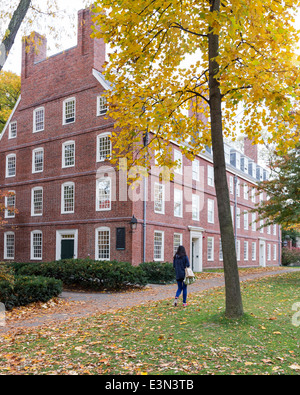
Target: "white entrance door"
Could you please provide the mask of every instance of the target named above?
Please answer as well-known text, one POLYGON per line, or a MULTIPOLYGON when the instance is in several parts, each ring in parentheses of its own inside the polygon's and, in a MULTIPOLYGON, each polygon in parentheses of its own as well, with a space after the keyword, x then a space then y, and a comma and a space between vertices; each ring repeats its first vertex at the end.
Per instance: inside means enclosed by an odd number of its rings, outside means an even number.
POLYGON ((260 266, 265 267, 266 265, 266 248, 265 243, 264 241, 260 241, 259 246, 259 262, 260 266))
POLYGON ((190 233, 190 261, 192 269, 196 272, 202 272, 203 268, 202 251, 202 235, 203 229, 201 228, 193 227, 189 227, 190 233))

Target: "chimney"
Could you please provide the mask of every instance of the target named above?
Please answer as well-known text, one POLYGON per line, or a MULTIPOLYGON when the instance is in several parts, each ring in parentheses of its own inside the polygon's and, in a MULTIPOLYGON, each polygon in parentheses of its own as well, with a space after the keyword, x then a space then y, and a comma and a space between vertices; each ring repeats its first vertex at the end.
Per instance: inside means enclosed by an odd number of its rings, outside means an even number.
POLYGON ((244 154, 254 161, 256 164, 258 161, 258 150, 257 145, 252 142, 249 138, 245 137, 244 140, 244 154))
POLYGON ((47 41, 46 37, 36 32, 32 32, 29 36, 23 38, 22 49, 22 79, 28 78, 33 72, 34 65, 46 59, 47 55, 47 41))
POLYGON ((78 48, 82 56, 88 56, 92 57, 92 67, 99 71, 102 71, 106 56, 105 44, 103 40, 94 38, 91 37, 93 31, 91 27, 93 25, 92 18, 92 13, 93 11, 89 8, 78 11, 78 48))

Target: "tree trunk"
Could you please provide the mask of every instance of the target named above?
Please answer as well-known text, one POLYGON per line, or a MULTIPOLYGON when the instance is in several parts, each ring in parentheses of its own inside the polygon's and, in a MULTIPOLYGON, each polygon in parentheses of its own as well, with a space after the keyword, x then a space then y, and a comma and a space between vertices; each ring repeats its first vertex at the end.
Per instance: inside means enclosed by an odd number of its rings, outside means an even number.
MULTIPOLYGON (((216 77, 219 71, 219 65, 216 59, 219 53, 219 36, 210 29, 209 34, 209 81, 212 143, 214 166, 215 184, 218 207, 220 229, 222 244, 226 299, 226 317, 231 318, 237 318, 243 316, 243 309, 235 245, 235 241, 230 206, 230 200, 227 179, 222 126, 222 110, 221 108, 222 100, 219 81, 216 77)), ((220 0, 212 0, 211 5, 211 12, 215 11, 220 12, 220 0)))
POLYGON ((20 0, 19 4, 13 15, 4 38, 0 46, 0 71, 1 71, 6 61, 10 51, 14 43, 16 36, 21 25, 25 17, 31 3, 31 0, 20 0))

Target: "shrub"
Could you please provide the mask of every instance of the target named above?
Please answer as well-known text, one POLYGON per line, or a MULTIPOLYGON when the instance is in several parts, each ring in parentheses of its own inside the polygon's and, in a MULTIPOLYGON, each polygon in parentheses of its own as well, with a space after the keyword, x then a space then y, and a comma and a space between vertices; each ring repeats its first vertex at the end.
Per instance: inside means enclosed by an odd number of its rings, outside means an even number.
POLYGON ((139 265, 140 268, 144 271, 148 283, 157 284, 161 284, 174 282, 176 278, 174 269, 172 263, 150 262, 146 262, 139 265))
POLYGON ((143 286, 147 284, 147 280, 144 272, 140 267, 136 267, 127 262, 107 261, 95 261, 86 259, 84 260, 76 259, 78 260, 64 260, 46 263, 13 264, 17 274, 28 275, 35 275, 55 278, 61 280, 65 286, 69 286, 100 290, 106 289, 115 290, 130 286, 143 286))
POLYGON ((12 284, 14 283, 14 271, 12 267, 8 264, 4 262, 0 262, 0 281, 7 281, 12 284))
POLYGON ((15 277, 14 285, 9 282, 10 281, 4 280, 0 281, 0 302, 4 303, 7 310, 9 310, 14 307, 21 306, 25 306, 31 303, 40 301, 41 302, 46 302, 53 298, 58 296, 62 291, 62 281, 50 278, 31 276, 23 276, 19 275, 15 277))
POLYGON ((282 265, 286 266, 290 264, 296 263, 300 263, 300 248, 296 248, 292 247, 293 248, 283 248, 282 251, 282 265))

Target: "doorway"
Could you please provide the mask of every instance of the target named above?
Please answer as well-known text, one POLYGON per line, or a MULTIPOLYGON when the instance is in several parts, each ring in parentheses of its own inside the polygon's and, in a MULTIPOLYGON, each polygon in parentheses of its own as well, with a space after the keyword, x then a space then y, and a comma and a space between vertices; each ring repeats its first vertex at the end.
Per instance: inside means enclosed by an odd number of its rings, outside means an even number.
POLYGON ((202 270, 203 263, 202 258, 202 247, 203 229, 199 227, 189 227, 190 233, 190 262, 192 270, 196 272, 201 272, 202 270))
POLYGON ((60 230, 56 232, 56 260, 67 259, 77 259, 78 241, 78 230, 60 230))
POLYGON ((261 241, 260 239, 259 246, 259 265, 263 267, 266 267, 266 250, 265 241, 261 241))

